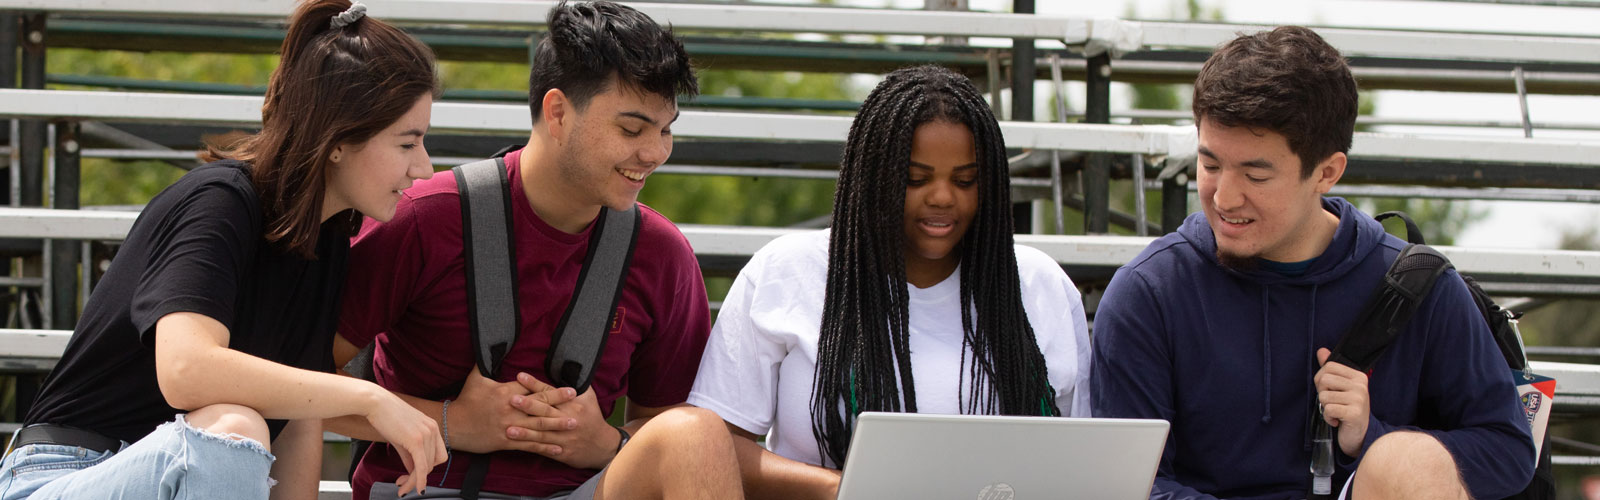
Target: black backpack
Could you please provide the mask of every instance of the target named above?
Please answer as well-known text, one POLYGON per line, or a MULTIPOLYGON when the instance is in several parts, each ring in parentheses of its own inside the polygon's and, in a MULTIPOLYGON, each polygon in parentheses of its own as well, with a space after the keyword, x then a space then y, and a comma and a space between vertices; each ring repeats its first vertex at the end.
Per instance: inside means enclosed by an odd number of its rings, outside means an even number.
MULTIPOLYGON (((1379 222, 1391 217, 1399 217, 1406 224, 1408 245, 1400 252, 1352 327, 1345 333, 1332 351, 1329 361, 1337 361, 1362 371, 1367 371, 1384 351, 1406 327, 1414 312, 1430 291, 1437 279, 1454 266, 1447 258, 1426 244, 1417 225, 1402 212, 1386 212, 1375 217, 1379 222)), ((1515 321, 1521 314, 1501 309, 1473 278, 1462 276, 1509 369, 1528 377, 1528 363, 1521 335, 1515 321)), ((1551 499, 1555 497, 1555 490, 1548 433, 1545 433, 1533 480, 1522 492, 1509 498, 1522 500, 1551 499)), ((1319 424, 1322 419, 1314 413, 1312 417, 1319 424)), ((1530 380, 1515 380, 1520 386, 1530 380)))

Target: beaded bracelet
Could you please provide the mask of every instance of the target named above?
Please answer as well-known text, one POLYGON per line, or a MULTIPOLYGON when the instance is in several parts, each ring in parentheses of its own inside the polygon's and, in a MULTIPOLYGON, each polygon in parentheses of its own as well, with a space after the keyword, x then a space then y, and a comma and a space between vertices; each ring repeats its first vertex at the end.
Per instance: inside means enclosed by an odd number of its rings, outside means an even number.
POLYGON ((453 461, 453 455, 450 444, 450 435, 448 431, 448 408, 452 400, 450 399, 444 399, 441 418, 441 434, 445 445, 447 456, 447 460, 443 475, 441 477, 441 482, 437 487, 443 487, 445 477, 448 476, 451 464, 453 461))

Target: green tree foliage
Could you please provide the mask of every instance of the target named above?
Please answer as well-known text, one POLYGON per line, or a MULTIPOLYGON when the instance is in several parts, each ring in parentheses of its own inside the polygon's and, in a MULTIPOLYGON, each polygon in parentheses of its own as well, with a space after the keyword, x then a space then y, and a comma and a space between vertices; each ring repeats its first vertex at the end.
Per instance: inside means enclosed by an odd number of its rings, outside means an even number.
POLYGON ((277 57, 270 55, 255 55, 192 53, 109 51, 78 49, 51 49, 47 59, 47 72, 53 74, 112 76, 143 79, 264 86, 271 72, 277 65, 277 57))
MULTIPOLYGON (((1356 198, 1351 200, 1363 210, 1372 215, 1390 211, 1400 211, 1405 213, 1417 223, 1426 242, 1432 245, 1454 245, 1455 236, 1459 234, 1469 225, 1483 219, 1487 214, 1486 210, 1474 207, 1470 203, 1445 200, 1406 198, 1356 198)), ((1390 220, 1385 223, 1386 230, 1403 239, 1407 233, 1403 223, 1395 220, 1390 220)))
MULTIPOLYGON (((676 175, 656 175, 651 178, 649 186, 641 195, 641 200, 676 221, 688 223, 769 226, 787 226, 828 214, 831 210, 834 182, 830 180, 676 175)), ((841 75, 710 70, 699 72, 701 90, 704 95, 821 99, 839 100, 852 98, 848 82, 841 75)))
MULTIPOLYGON (((151 80, 218 83, 240 85, 264 86, 277 63, 277 57, 266 55, 252 55, 110 51, 96 51, 80 49, 52 49, 47 59, 47 74, 58 74, 123 77, 151 80)), ((80 203, 84 206, 119 205, 141 205, 180 177, 185 172, 164 162, 146 161, 117 161, 85 157, 82 161, 81 174, 80 203)))
MULTIPOLYGON (((678 223, 768 226, 787 226, 828 215, 831 211, 835 181, 829 180, 683 175, 652 175, 647 187, 640 195, 640 200, 678 223)), ((722 70, 704 70, 699 73, 701 93, 706 95, 825 99, 846 99, 852 97, 848 81, 841 75, 745 72, 722 70)), ((725 277, 707 278, 708 294, 712 300, 720 300, 731 285, 731 279, 725 277)))
POLYGON ((81 163, 80 176, 80 204, 85 207, 115 205, 130 206, 142 205, 183 175, 185 171, 164 162, 152 161, 118 161, 102 159, 84 158, 81 163))

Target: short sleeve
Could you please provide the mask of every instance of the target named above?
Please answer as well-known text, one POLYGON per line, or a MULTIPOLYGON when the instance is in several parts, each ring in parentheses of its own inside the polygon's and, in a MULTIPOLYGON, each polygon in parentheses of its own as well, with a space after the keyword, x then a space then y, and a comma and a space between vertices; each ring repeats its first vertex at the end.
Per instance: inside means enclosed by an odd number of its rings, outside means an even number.
POLYGON ((398 320, 408 306, 420 273, 425 267, 418 235, 419 213, 417 201, 406 198, 397 208, 395 216, 387 223, 368 219, 350 246, 338 331, 339 335, 358 347, 364 347, 398 320))
POLYGON ((1090 378, 1092 355, 1086 317, 1081 293, 1071 279, 1054 259, 1032 247, 1016 245, 1016 257, 1022 284, 1023 299, 1027 307, 1030 322, 1045 358, 1057 406, 1064 417, 1091 417, 1090 378))
POLYGON ((210 182, 199 186, 174 202, 164 214, 147 214, 155 217, 146 243, 148 259, 131 298, 130 317, 144 345, 153 345, 154 326, 163 316, 178 312, 193 312, 209 317, 225 325, 233 324, 239 287, 247 269, 254 260, 260 236, 260 224, 253 201, 240 187, 223 182, 210 182))
POLYGON ((782 345, 772 341, 762 333, 754 316, 758 292, 762 288, 763 260, 758 258, 742 269, 727 294, 711 332, 695 383, 688 400, 689 404, 714 411, 726 421, 753 434, 764 435, 771 429, 777 408, 779 366, 786 353, 782 345))
POLYGON ((1062 285, 1065 289, 1061 292, 1067 297, 1068 306, 1063 312, 1067 318, 1062 318, 1063 324, 1071 326, 1073 353, 1077 362, 1071 385, 1067 388, 1058 388, 1058 408, 1062 409, 1065 416, 1086 418, 1093 416, 1091 400, 1090 375, 1092 371, 1092 351, 1084 307, 1080 292, 1071 280, 1063 276, 1062 285))
POLYGON ((661 252, 662 258, 654 267, 669 276, 650 293, 656 319, 633 353, 628 374, 628 396, 633 403, 647 407, 662 407, 683 403, 687 397, 705 347, 711 323, 706 290, 697 259, 686 239, 669 221, 652 211, 646 211, 648 215, 641 232, 640 252, 649 251, 661 252), (647 233, 655 234, 653 250, 647 250, 643 240, 647 233))

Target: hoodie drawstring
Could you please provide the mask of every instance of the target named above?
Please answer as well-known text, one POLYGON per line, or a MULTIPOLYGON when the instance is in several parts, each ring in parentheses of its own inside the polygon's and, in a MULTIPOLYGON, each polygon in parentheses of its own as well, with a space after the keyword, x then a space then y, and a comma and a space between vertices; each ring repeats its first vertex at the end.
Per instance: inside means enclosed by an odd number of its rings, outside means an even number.
POLYGON ((1261 423, 1271 423, 1271 383, 1272 379, 1271 368, 1271 356, 1270 339, 1271 335, 1269 307, 1269 287, 1263 285, 1262 290, 1263 332, 1262 342, 1263 354, 1263 375, 1262 382, 1264 389, 1264 410, 1261 423))
MULTIPOLYGON (((1307 351, 1308 361, 1307 366, 1311 368, 1307 380, 1309 392, 1313 403, 1310 407, 1315 408, 1318 394, 1314 381, 1315 374, 1319 369, 1316 357, 1315 331, 1316 319, 1316 298, 1320 285, 1314 283, 1311 290, 1309 310, 1309 320, 1307 324, 1307 351)), ((1303 444, 1303 448, 1308 451, 1312 450, 1313 444, 1314 424, 1313 420, 1317 417, 1313 414, 1308 421, 1303 444)))
MULTIPOLYGON (((1309 321, 1307 323, 1307 353, 1312 377, 1320 369, 1317 363, 1315 339, 1316 311, 1316 299, 1319 285, 1313 283, 1311 292, 1310 301, 1309 321)), ((1312 382, 1312 394, 1315 399, 1317 393, 1315 389, 1314 382, 1312 382)))
MULTIPOLYGON (((1272 371, 1271 366, 1271 348, 1270 343, 1271 333, 1269 307, 1270 287, 1262 285, 1263 337, 1262 335, 1263 363, 1264 410, 1261 423, 1270 423, 1272 419, 1271 407, 1272 403, 1271 394, 1272 371)), ((1316 323, 1316 300, 1320 285, 1312 284, 1310 297, 1309 320, 1306 324, 1308 366, 1312 367, 1310 375, 1314 376, 1318 368, 1316 361, 1315 329, 1316 323)), ((1310 393, 1314 399, 1317 393, 1313 382, 1308 377, 1308 384, 1311 384, 1310 393)))

